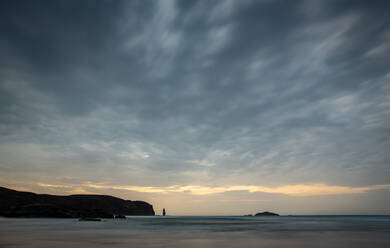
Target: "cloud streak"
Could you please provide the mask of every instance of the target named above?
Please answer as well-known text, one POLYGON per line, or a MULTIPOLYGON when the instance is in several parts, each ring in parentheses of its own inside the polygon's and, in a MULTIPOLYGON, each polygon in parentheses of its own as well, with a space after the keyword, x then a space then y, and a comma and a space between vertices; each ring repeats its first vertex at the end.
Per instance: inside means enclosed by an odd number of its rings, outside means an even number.
POLYGON ((369 191, 390 189, 390 184, 378 185, 372 185, 364 187, 354 187, 319 184, 311 184, 289 185, 273 187, 258 186, 252 185, 240 185, 220 187, 209 187, 193 185, 182 186, 178 185, 163 187, 128 186, 99 185, 86 183, 78 186, 66 185, 57 185, 38 183, 39 187, 58 188, 73 189, 74 187, 78 187, 90 189, 103 189, 118 190, 135 191, 145 193, 186 193, 196 195, 208 195, 217 194, 235 191, 246 191, 250 193, 263 192, 261 193, 280 194, 294 196, 309 196, 332 195, 359 194, 367 193, 369 191))

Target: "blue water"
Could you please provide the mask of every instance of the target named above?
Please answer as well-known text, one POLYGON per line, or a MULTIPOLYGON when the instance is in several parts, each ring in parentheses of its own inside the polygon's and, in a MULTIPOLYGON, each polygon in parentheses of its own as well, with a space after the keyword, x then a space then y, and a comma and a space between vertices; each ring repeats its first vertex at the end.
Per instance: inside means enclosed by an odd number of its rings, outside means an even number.
POLYGON ((390 216, 300 216, 256 217, 224 216, 218 217, 158 216, 152 217, 129 217, 124 220, 114 220, 108 219, 101 222, 80 222, 75 219, 22 219, 0 218, 0 247, 184 247, 188 248, 195 247, 301 247, 390 247, 390 216))

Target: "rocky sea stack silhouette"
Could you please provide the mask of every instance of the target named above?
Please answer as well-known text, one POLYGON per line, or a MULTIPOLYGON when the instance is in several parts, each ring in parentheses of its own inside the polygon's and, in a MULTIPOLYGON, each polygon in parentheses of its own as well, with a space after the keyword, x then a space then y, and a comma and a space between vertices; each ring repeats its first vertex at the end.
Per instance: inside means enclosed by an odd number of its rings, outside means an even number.
POLYGON ((134 215, 155 215, 152 204, 142 201, 136 201, 124 200, 116 197, 105 195, 78 195, 60 196, 44 194, 37 194, 29 192, 23 192, 0 187, 0 216, 9 217, 33 217, 38 218, 42 217, 49 218, 113 218, 117 216, 134 215))

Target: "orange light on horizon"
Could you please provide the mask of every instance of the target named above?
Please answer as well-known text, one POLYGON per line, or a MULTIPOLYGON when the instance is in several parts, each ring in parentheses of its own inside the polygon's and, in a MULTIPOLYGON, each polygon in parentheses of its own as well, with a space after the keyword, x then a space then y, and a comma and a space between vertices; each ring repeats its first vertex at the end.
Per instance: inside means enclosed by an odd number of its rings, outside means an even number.
POLYGON ((194 195, 209 195, 235 191, 246 191, 250 193, 256 193, 258 192, 274 194, 281 194, 293 196, 304 196, 327 195, 357 194, 361 194, 373 190, 390 189, 390 184, 373 185, 362 187, 343 186, 322 184, 323 183, 311 184, 304 184, 288 185, 273 187, 250 185, 245 185, 223 186, 214 187, 195 185, 184 185, 186 186, 177 185, 162 187, 145 186, 123 185, 102 185, 90 183, 87 183, 75 185, 58 185, 54 184, 38 183, 38 186, 52 188, 64 188, 69 189, 68 192, 76 193, 77 192, 92 192, 87 188, 92 189, 123 190, 140 192, 145 193, 160 193, 164 194, 171 193, 186 193, 194 195))

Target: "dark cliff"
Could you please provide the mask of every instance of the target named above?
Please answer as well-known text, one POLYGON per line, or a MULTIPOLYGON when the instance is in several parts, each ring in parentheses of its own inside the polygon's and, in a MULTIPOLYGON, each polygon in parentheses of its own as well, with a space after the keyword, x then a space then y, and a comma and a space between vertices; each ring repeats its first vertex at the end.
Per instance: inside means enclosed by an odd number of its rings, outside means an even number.
POLYGON ((152 205, 142 201, 135 201, 125 200, 111 196, 105 195, 77 195, 61 196, 42 194, 37 194, 29 192, 22 192, 0 187, 0 216, 11 217, 37 217, 60 218, 74 218, 85 217, 108 218, 112 218, 116 215, 155 215, 152 205))

